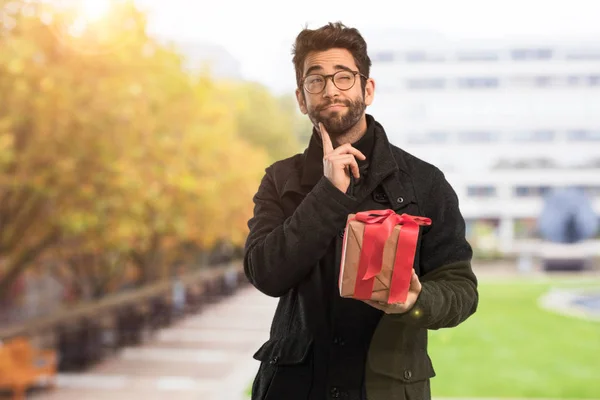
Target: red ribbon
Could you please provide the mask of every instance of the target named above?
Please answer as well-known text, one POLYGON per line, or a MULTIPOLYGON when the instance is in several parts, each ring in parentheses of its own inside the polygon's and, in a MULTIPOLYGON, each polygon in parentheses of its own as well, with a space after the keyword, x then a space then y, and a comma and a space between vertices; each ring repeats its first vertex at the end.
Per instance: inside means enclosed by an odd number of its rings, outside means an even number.
POLYGON ((358 299, 371 299, 376 276, 382 271, 384 245, 396 225, 402 225, 398 240, 392 276, 389 291, 388 303, 402 303, 406 301, 411 278, 420 226, 431 224, 431 219, 413 216, 406 214, 399 215, 390 209, 385 210, 358 212, 351 220, 356 220, 364 223, 365 227, 356 283, 354 293, 354 297, 358 299))

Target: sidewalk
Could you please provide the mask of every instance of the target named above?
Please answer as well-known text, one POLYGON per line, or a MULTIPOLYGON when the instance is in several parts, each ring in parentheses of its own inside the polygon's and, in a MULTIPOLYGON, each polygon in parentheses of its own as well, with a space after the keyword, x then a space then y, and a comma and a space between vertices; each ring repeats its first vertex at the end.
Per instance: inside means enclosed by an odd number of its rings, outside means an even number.
POLYGON ((240 400, 245 398, 244 394, 258 368, 258 363, 251 356, 268 337, 271 320, 278 299, 269 298, 250 286, 246 286, 233 296, 207 308, 197 315, 189 317, 172 326, 157 333, 154 338, 139 347, 125 349, 115 357, 108 359, 84 373, 60 373, 57 382, 57 389, 51 392, 39 391, 30 397, 37 400, 102 400, 106 399, 149 400, 175 399, 180 400, 240 400))

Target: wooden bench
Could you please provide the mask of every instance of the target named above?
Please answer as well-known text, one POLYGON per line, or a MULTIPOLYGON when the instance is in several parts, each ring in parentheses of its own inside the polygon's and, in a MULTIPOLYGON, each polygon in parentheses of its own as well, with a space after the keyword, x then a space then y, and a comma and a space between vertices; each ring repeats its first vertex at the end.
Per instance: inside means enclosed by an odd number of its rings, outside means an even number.
POLYGON ((57 359, 56 352, 49 350, 36 350, 27 339, 19 337, 8 341, 4 345, 0 345, 0 389, 12 391, 14 400, 18 400, 25 399, 26 390, 42 382, 46 381, 50 387, 53 387, 57 368, 57 359))

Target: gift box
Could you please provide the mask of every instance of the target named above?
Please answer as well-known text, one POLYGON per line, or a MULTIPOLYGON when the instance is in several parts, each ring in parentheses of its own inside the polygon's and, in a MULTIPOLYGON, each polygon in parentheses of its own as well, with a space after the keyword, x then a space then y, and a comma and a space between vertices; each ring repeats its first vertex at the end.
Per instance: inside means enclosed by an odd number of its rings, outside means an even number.
POLYGON ((430 225, 431 219, 404 214, 397 214, 392 209, 367 211, 349 215, 345 230, 342 251, 339 278, 339 292, 342 297, 393 303, 402 303, 406 301, 416 255, 421 226, 430 225))

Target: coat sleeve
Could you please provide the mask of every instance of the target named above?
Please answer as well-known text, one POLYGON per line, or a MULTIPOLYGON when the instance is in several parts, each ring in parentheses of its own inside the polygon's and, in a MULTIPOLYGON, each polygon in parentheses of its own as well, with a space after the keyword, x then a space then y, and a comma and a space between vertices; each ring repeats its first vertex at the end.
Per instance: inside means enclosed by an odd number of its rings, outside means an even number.
POLYGON ((268 168, 254 197, 254 215, 248 222, 250 232, 246 241, 244 259, 244 271, 251 283, 260 291, 270 296, 280 297, 299 284, 325 254, 332 240, 340 230, 344 228, 350 210, 356 206, 356 200, 337 189, 327 178, 323 177, 307 195, 297 208, 291 217, 285 218, 275 184, 268 168))
POLYGON ((454 190, 445 178, 442 172, 436 169, 433 177, 431 191, 428 198, 429 207, 425 209, 426 213, 432 220, 432 224, 422 237, 420 256, 422 290, 413 308, 406 313, 391 316, 412 325, 428 329, 437 329, 456 326, 465 320, 476 311, 478 303, 477 279, 471 267, 472 249, 465 237, 465 223, 459 209, 458 199, 454 190))

